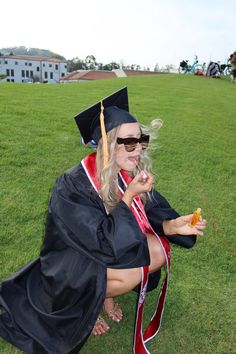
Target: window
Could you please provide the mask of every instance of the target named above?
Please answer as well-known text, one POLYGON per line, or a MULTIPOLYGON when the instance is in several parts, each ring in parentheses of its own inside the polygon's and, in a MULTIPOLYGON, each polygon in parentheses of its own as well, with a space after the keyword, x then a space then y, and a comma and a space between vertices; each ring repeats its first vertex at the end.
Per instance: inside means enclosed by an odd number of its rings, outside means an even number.
POLYGON ((8 64, 8 62, 9 61, 5 60, 5 64, 8 64))
POLYGON ((53 72, 50 72, 50 79, 53 79, 53 72))
POLYGON ((67 65, 65 65, 65 70, 67 67, 67 65))
POLYGON ((25 71, 23 69, 21 72, 23 79, 25 76, 25 71))
POLYGON ((49 67, 52 67, 52 64, 49 64, 49 67))
POLYGON ((32 63, 29 63, 29 66, 32 66, 32 63))
POLYGON ((45 64, 43 64, 43 67, 45 67, 45 64))
POLYGON ((37 68, 37 72, 39 72, 40 68, 38 66, 37 68))
POLYGON ((33 76, 33 71, 31 69, 30 74, 31 79, 33 76))
POLYGON ((14 76, 14 69, 11 69, 11 76, 14 76))
POLYGON ((25 66, 29 65, 28 64, 28 62, 25 62, 25 66))
POLYGON ((49 78, 48 77, 48 73, 46 71, 44 74, 45 79, 49 78))
POLYGON ((9 76, 10 76, 10 70, 8 69, 6 69, 6 75, 9 76))
POLYGON ((14 79, 11 79, 11 82, 14 82, 14 79))
POLYGON ((61 77, 64 77, 65 75, 65 73, 63 73, 62 72, 61 77))
POLYGON ((18 63, 19 62, 15 61, 15 65, 18 65, 18 63))
POLYGON ((55 64, 55 69, 58 70, 58 64, 55 64))
POLYGON ((7 82, 10 82, 10 79, 7 79, 7 82))
POLYGON ((30 71, 26 70, 26 77, 29 78, 29 72, 30 71))

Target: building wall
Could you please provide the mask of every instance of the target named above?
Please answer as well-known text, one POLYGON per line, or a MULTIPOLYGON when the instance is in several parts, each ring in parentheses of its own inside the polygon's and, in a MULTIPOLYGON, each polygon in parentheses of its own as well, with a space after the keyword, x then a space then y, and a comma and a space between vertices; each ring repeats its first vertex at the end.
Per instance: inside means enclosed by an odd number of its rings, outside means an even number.
POLYGON ((20 58, 22 59, 6 56, 0 56, 0 74, 8 75, 5 80, 1 80, 7 82, 31 82, 35 81, 53 83, 59 83, 61 78, 67 75, 67 67, 66 62, 59 62, 43 60, 29 60, 25 58, 20 58))

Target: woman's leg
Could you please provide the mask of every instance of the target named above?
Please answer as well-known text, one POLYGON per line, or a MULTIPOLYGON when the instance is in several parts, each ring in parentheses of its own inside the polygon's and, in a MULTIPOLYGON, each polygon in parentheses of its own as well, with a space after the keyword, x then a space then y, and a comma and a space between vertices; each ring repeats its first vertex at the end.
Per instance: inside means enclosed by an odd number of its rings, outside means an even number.
MULTIPOLYGON (((141 281, 141 268, 121 269, 115 269, 107 268, 107 288, 106 297, 110 298, 119 295, 123 294, 135 288, 141 281)), ((166 262, 165 255, 162 247, 159 241, 155 236, 151 234, 147 234, 147 238, 150 256, 149 272, 152 273, 160 269, 166 262)))
MULTIPOLYGON (((106 299, 104 302, 104 306, 105 312, 111 311, 115 304, 113 297, 126 293, 130 291, 136 287, 141 281, 141 268, 121 269, 117 269, 107 268, 107 286, 106 299)), ((158 239, 153 234, 148 234, 147 237, 148 244, 150 256, 149 272, 152 273, 160 269, 166 262, 165 256, 161 245, 158 239)), ((98 321, 98 325, 95 325, 93 332, 94 334, 99 335, 104 334, 109 328, 105 321, 102 323, 98 321)), ((122 312, 120 308, 117 314, 117 319, 122 319, 122 312)))

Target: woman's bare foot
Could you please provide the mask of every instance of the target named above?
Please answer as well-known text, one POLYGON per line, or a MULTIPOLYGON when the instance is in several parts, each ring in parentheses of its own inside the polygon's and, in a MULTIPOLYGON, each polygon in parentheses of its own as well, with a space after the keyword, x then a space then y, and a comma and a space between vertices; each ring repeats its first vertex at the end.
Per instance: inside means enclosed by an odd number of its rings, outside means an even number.
POLYGON ((96 335, 102 335, 106 333, 109 329, 109 327, 107 323, 105 321, 101 315, 99 315, 97 319, 94 327, 92 331, 93 334, 96 335))
POLYGON ((120 322, 122 320, 123 314, 121 309, 117 303, 115 302, 113 298, 106 298, 104 302, 103 308, 105 313, 107 314, 110 319, 116 322, 120 322))

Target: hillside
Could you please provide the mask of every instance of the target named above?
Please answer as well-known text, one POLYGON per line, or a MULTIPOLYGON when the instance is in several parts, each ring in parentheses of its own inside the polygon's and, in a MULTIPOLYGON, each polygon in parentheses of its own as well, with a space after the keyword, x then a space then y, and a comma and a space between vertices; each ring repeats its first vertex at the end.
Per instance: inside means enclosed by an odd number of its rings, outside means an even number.
POLYGON ((63 60, 65 60, 65 57, 62 56, 49 50, 42 49, 36 48, 27 48, 23 46, 19 46, 21 47, 15 47, 1 48, 0 51, 1 54, 6 55, 12 54, 17 55, 39 56, 46 57, 51 57, 63 60))

